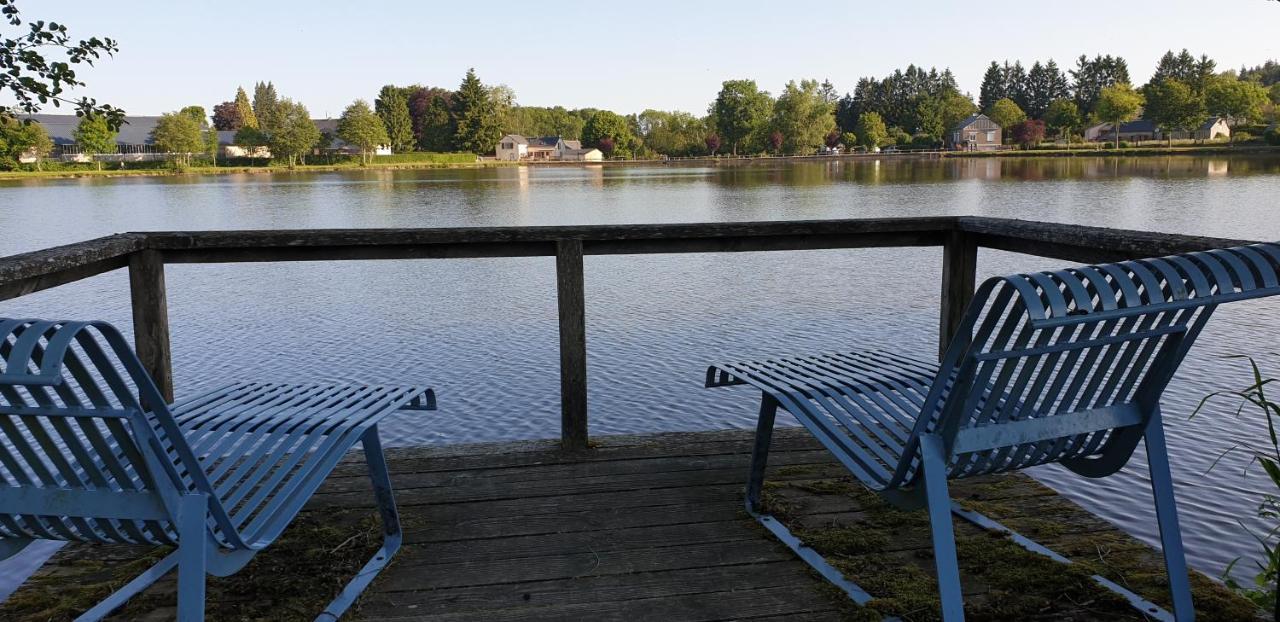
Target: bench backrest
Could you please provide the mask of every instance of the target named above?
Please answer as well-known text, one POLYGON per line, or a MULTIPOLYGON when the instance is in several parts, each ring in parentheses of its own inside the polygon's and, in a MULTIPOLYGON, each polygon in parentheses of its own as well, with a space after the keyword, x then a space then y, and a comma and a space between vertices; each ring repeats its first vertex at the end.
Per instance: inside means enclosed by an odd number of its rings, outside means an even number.
POLYGON ((910 481, 918 466, 917 436, 924 433, 940 433, 948 450, 952 477, 1014 470, 1051 462, 1063 462, 1073 469, 1099 477, 1121 468, 1134 450, 1146 423, 1157 410, 1160 396, 1213 311, 1220 303, 1280 294, 1280 244, 1256 245, 989 279, 979 288, 954 341, 949 346, 904 459, 895 474, 895 485, 910 481))
MULTIPOLYGON (((178 495, 190 492, 211 492, 209 482, 150 376, 121 334, 107 323, 0 319, 0 537, 11 537, 118 542, 174 543, 178 495)), ((212 507, 214 521, 229 526, 220 507, 212 507)))

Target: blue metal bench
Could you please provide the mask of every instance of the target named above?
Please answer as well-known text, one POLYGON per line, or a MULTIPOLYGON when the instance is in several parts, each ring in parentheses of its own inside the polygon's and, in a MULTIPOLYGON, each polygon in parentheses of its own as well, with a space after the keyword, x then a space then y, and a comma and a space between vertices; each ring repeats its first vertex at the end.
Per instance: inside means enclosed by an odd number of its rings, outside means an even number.
MULTIPOLYGON (((980 287, 940 365, 890 351, 819 355, 711 366, 705 379, 708 387, 749 384, 763 391, 746 496, 747 510, 816 569, 862 605, 872 598, 770 516, 760 513, 761 489, 777 408, 789 412, 863 484, 901 508, 928 507, 943 615, 948 620, 963 619, 963 605, 950 513, 1005 534, 1029 549, 1069 564, 1065 559, 985 517, 951 503, 947 480, 1010 471, 1056 462, 1085 477, 1100 478, 1122 469, 1140 441, 1144 440, 1176 620, 1192 620, 1194 613, 1176 512, 1159 405, 1161 394, 1218 304, 1280 293, 1280 244, 1257 245, 990 279, 980 287)), ((1169 613, 1103 578, 1094 578, 1152 616, 1169 618, 1169 613)))
POLYGON ((107 323, 0 319, 0 555, 0 559, 12 556, 37 539, 107 543, 170 545, 177 549, 77 619, 100 619, 173 569, 178 568, 178 619, 203 620, 206 574, 229 576, 277 539, 348 450, 361 443, 383 526, 384 544, 317 619, 338 619, 397 551, 403 538, 376 424, 398 410, 434 410, 436 401, 430 388, 300 385, 253 382, 236 384, 169 406, 122 335, 107 323))

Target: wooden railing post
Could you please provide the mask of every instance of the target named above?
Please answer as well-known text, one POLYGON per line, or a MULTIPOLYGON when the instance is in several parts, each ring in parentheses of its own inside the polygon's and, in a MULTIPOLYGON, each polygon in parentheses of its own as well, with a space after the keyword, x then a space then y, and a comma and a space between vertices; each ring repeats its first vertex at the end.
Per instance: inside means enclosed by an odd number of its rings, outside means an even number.
POLYGON ((970 234, 960 231, 949 231, 943 247, 943 261, 941 285, 941 299, 939 337, 939 357, 943 355, 963 320, 964 314, 975 292, 977 247, 974 239, 970 234))
POLYGON ((136 352, 167 402, 174 400, 169 327, 163 256, 158 250, 143 250, 130 254, 129 259, 129 270, 132 310, 136 352))
POLYGON ((556 258, 560 349, 561 399, 562 412, 561 425, 562 449, 569 451, 582 451, 588 448, 588 425, 584 280, 582 240, 577 239, 563 239, 556 242, 556 258))

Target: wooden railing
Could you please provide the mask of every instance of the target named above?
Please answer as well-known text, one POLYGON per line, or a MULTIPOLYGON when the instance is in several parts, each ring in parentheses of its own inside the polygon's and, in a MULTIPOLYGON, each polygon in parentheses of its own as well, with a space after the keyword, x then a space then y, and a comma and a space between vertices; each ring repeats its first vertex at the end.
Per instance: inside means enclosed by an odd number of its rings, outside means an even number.
POLYGON ((846 248, 936 246, 943 248, 939 337, 940 348, 949 342, 975 290, 977 249, 990 248, 1083 263, 1111 261, 1235 245, 1246 241, 980 217, 905 218, 724 223, 473 228, 148 232, 119 234, 64 246, 0 258, 0 300, 7 300, 125 267, 129 272, 136 351, 168 399, 174 398, 164 266, 171 263, 212 263, 552 256, 556 258, 561 368, 562 446, 569 451, 586 449, 588 441, 587 371, 583 255, 778 251, 846 248))

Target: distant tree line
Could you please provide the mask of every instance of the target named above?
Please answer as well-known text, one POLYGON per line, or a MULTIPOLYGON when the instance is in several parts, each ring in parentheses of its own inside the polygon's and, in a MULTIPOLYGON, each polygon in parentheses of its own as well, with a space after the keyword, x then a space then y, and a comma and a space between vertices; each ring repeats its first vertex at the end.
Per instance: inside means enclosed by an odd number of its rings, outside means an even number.
MULTIPOLYGON (((1006 141, 1032 147, 1051 134, 1068 139, 1090 123, 1149 119, 1165 133, 1192 132, 1212 116, 1227 117, 1236 127, 1274 120, 1280 97, 1280 62, 1220 72, 1212 59, 1185 51, 1165 53, 1147 84, 1134 88, 1125 59, 1111 55, 1081 56, 1065 71, 1052 59, 1033 61, 1028 68, 1017 60, 992 61, 985 71, 977 99, 959 89, 951 70, 912 65, 881 77, 859 77, 852 91, 841 95, 830 80, 792 80, 775 96, 749 79, 726 80, 705 114, 649 109, 629 116, 594 108, 519 106, 512 88, 485 84, 469 69, 456 89, 419 85, 385 85, 370 103, 358 99, 345 109, 332 134, 319 131, 303 104, 279 96, 272 81, 261 82, 214 106, 210 117, 197 105, 163 115, 152 136, 157 148, 174 154, 179 166, 198 156, 218 157, 218 131, 234 131, 234 143, 247 149, 268 148, 273 157, 293 165, 338 139, 358 149, 366 163, 378 150, 491 153, 503 135, 557 136, 599 149, 609 158, 685 157, 727 154, 808 154, 830 147, 940 146, 958 122, 981 111, 1004 129, 1006 141)), ((0 168, 12 168, 22 156, 35 154, 37 162, 53 148, 42 127, 0 115, 0 168)), ((73 138, 85 153, 113 152, 117 129, 110 114, 85 115, 73 138)), ((1280 144, 1280 134, 1273 129, 1266 138, 1280 144)))

